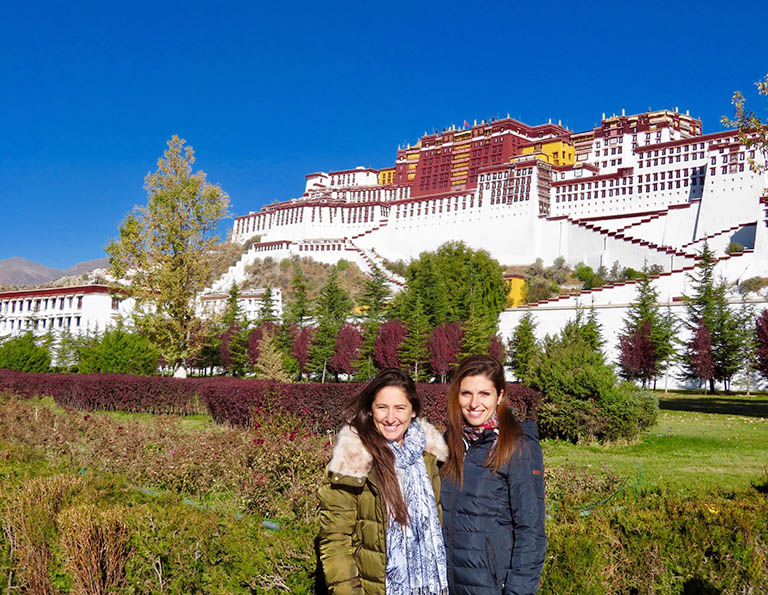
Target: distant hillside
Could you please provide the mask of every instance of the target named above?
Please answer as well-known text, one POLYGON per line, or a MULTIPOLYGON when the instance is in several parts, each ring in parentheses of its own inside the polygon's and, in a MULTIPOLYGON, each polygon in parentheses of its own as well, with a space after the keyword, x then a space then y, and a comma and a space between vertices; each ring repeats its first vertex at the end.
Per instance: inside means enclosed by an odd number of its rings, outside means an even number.
POLYGON ((84 274, 100 268, 106 268, 108 264, 108 258, 95 259, 77 264, 67 269, 55 269, 29 260, 21 257, 13 257, 0 261, 0 285, 7 286, 31 286, 49 283, 62 277, 84 274))

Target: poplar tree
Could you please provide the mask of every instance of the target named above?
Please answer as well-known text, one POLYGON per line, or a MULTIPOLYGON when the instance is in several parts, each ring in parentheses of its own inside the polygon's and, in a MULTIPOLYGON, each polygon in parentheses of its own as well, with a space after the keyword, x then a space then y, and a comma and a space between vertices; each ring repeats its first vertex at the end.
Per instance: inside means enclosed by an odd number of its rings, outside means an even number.
POLYGON ((192 354, 190 343, 191 333, 197 321, 197 298, 210 280, 214 248, 218 240, 215 231, 220 220, 228 213, 229 197, 219 186, 207 183, 205 172, 191 173, 195 160, 193 148, 175 134, 170 140, 155 172, 147 174, 144 187, 147 193, 147 206, 137 207, 122 221, 117 238, 105 248, 110 258, 110 274, 117 279, 128 278, 128 284, 122 287, 127 296, 136 299, 134 319, 137 326, 158 348, 165 362, 176 371, 192 354))
MULTIPOLYGON (((748 148, 755 148, 757 153, 755 157, 748 157, 748 162, 752 170, 757 173, 768 171, 768 131, 768 120, 764 121, 752 111, 746 109, 746 102, 742 93, 737 91, 733 96, 732 101, 736 117, 732 120, 724 116, 720 122, 725 126, 738 129, 739 142, 748 148)), ((768 74, 764 79, 755 83, 759 94, 763 96, 768 96, 768 74)))

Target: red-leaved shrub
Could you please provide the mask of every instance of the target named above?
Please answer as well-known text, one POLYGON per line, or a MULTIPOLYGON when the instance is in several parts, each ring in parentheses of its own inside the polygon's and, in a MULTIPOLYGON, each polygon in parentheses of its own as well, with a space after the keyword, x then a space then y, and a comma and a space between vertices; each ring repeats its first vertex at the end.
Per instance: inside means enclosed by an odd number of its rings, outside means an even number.
MULTIPOLYGON (((51 395, 59 405, 85 410, 115 410, 161 414, 195 414, 205 407, 217 423, 246 426, 254 412, 280 410, 299 416, 311 429, 322 432, 337 429, 342 425, 341 411, 345 401, 364 387, 363 383, 283 383, 263 380, 219 378, 179 379, 160 377, 144 377, 109 374, 80 375, 74 374, 36 374, 0 370, 0 392, 6 390, 22 396, 51 395)), ((416 384, 423 403, 422 415, 440 427, 444 426, 447 384, 416 384)), ((520 419, 536 419, 541 396, 539 392, 516 383, 507 384, 507 396, 520 419)))

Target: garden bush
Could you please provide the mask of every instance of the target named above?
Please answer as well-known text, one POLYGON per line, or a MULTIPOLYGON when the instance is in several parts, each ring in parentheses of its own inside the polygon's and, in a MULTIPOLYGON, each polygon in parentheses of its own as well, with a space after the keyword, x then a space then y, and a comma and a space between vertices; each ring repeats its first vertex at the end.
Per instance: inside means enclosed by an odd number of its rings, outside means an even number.
POLYGON ((44 372, 49 369, 51 361, 50 352, 45 346, 38 346, 31 332, 17 337, 7 339, 0 344, 0 370, 6 369, 27 372, 44 372))
POLYGON ((595 344, 579 334, 578 323, 570 323, 560 336, 545 339, 543 351, 531 364, 526 375, 526 383, 544 394, 538 413, 539 427, 542 437, 558 438, 572 441, 634 439, 645 429, 653 425, 657 419, 658 403, 654 394, 628 382, 620 384, 612 367, 605 363, 604 356, 595 344))
POLYGON ((79 358, 78 369, 79 373, 108 373, 129 374, 147 376, 157 373, 159 355, 149 339, 138 334, 129 332, 122 328, 118 327, 106 331, 102 334, 80 345, 77 350, 79 358))

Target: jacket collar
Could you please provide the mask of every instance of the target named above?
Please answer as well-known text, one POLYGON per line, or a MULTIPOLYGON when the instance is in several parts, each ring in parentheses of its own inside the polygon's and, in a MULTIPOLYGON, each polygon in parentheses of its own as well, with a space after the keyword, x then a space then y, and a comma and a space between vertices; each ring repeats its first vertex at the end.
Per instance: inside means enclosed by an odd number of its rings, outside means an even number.
MULTIPOLYGON (((359 478, 366 477, 372 468, 372 455, 365 447, 356 431, 350 425, 345 425, 339 432, 328 469, 331 473, 351 477, 359 478)), ((425 452, 434 455, 438 461, 444 462, 448 457, 448 447, 441 433, 430 423, 425 418, 420 418, 411 423, 419 423, 425 432, 426 440, 425 452)))

